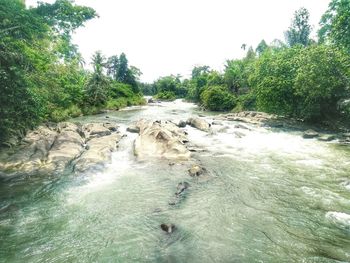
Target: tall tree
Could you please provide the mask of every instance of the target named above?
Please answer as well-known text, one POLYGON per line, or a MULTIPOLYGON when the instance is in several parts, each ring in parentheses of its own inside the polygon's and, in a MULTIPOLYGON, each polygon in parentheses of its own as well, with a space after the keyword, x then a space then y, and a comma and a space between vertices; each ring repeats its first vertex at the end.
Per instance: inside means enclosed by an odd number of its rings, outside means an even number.
POLYGON ((192 69, 192 71, 191 76, 192 74, 192 79, 194 79, 200 76, 200 75, 208 73, 210 69, 210 67, 205 65, 206 66, 197 66, 192 69))
POLYGON ((346 48, 350 52, 350 0, 332 0, 326 12, 322 17, 320 23, 321 27, 318 33, 319 35, 320 42, 324 42, 327 40, 335 44, 346 48))
POLYGON ((121 55, 119 57, 119 66, 117 72, 117 80, 120 82, 125 83, 128 77, 128 61, 126 57, 125 53, 121 53, 121 55))
POLYGON ((119 59, 117 55, 112 55, 114 56, 109 57, 107 63, 107 75, 111 77, 112 79, 116 81, 118 80, 118 75, 119 65, 119 59))
POLYGON ((107 78, 104 74, 103 72, 105 65, 105 59, 101 52, 97 51, 93 56, 92 59, 92 63, 94 71, 89 80, 88 81, 86 90, 87 100, 89 104, 99 106, 99 105, 103 105, 107 100, 109 83, 107 78))
POLYGON ((289 46, 293 46, 299 44, 306 46, 309 44, 309 39, 311 31, 311 27, 309 23, 309 11, 305 8, 301 8, 295 12, 294 15, 291 26, 289 28, 285 33, 285 35, 286 41, 289 46))
POLYGON ((262 40, 258 45, 255 51, 256 51, 257 54, 260 55, 268 48, 267 42, 266 44, 265 40, 262 40))

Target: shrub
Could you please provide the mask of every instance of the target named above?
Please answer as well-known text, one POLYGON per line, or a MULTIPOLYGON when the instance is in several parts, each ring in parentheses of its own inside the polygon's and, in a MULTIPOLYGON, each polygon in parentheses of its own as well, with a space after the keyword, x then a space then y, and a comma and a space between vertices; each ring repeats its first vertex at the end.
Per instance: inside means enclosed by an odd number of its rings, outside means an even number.
POLYGON ((214 111, 223 111, 232 110, 236 105, 236 99, 234 95, 222 86, 210 86, 206 88, 205 89, 201 95, 201 100, 205 108, 214 111))
POLYGON ((159 92, 155 97, 156 99, 168 101, 172 101, 176 99, 176 96, 174 92, 168 91, 162 91, 164 92, 159 92))

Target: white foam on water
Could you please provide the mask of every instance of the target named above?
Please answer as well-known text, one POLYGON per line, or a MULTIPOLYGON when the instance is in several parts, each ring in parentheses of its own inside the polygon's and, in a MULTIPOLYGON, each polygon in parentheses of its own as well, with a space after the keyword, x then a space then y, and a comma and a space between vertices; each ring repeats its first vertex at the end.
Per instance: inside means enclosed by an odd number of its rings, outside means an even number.
POLYGON ((350 214, 345 213, 341 212, 337 212, 331 211, 326 213, 326 218, 331 221, 331 222, 335 224, 344 226, 349 227, 350 227, 350 214))

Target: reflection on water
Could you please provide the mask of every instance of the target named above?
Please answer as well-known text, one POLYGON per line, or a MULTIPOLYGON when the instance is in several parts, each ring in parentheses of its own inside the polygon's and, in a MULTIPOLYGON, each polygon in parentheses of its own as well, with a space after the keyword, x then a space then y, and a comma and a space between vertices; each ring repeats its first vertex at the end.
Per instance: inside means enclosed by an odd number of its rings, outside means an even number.
MULTIPOLYGON (((186 126, 192 144, 207 151, 195 153, 211 175, 205 180, 197 180, 188 176, 185 166, 180 163, 170 167, 166 161, 138 162, 133 155, 132 146, 136 134, 129 134, 122 141, 111 162, 104 171, 78 176, 67 174, 57 177, 49 176, 18 179, 0 183, 0 262, 294 262, 333 262, 350 261, 350 153, 348 148, 328 143, 302 139, 298 132, 284 132, 246 125, 251 130, 235 128, 233 122, 223 122, 222 125, 214 125, 212 133, 208 134, 186 126), (177 206, 169 206, 168 202, 174 195, 178 182, 187 181, 191 186, 177 206), (170 235, 159 229, 161 223, 174 223, 178 229, 170 235)), ((116 121, 123 132, 130 122, 143 118, 165 120, 169 119, 180 120, 198 113, 194 104, 177 102, 150 106, 134 107, 122 111, 75 119, 80 122, 99 121, 116 121)))

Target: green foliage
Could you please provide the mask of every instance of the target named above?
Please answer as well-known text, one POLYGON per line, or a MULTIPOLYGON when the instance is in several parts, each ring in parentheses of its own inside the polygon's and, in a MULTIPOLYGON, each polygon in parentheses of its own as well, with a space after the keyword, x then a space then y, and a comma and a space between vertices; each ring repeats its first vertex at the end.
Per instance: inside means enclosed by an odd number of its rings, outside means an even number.
POLYGON ((343 47, 350 53, 350 0, 332 0, 329 5, 328 9, 322 17, 320 22, 321 28, 318 33, 319 33, 320 42, 324 42, 327 40, 339 46, 343 47))
POLYGON ((349 77, 348 73, 349 67, 349 61, 347 56, 339 50, 333 48, 328 46, 321 46, 315 46, 302 50, 299 56, 298 61, 299 63, 294 85, 296 95, 302 99, 298 101, 298 115, 305 119, 316 120, 320 120, 324 118, 331 117, 338 115, 337 103, 342 99, 349 97, 349 77))
POLYGON ((83 60, 76 46, 71 43, 71 34, 78 28, 83 26, 85 22, 97 16, 94 10, 87 7, 74 5, 73 1, 67 0, 58 0, 52 4, 40 3, 37 8, 26 9, 23 1, 0 0, 0 137, 0 143, 17 134, 22 135, 28 129, 46 120, 58 121, 88 113, 96 113, 111 100, 126 100, 119 105, 129 105, 142 103, 143 99, 139 94, 137 79, 141 72, 136 68, 127 66, 126 55, 122 65, 126 66, 127 73, 125 82, 131 85, 126 88, 115 88, 117 84, 105 75, 106 62, 101 53, 96 53, 93 59, 94 73, 89 73, 82 68, 83 60))
POLYGON ((252 91, 248 93, 240 96, 237 99, 237 105, 235 109, 237 111, 247 110, 252 111, 256 110, 256 94, 252 91))
POLYGON ((92 62, 94 70, 87 83, 86 90, 86 100, 90 105, 101 106, 105 104, 108 98, 108 91, 110 84, 109 79, 103 74, 103 70, 105 61, 105 59, 102 54, 98 51, 93 55, 92 62))
POLYGON ((266 52, 260 57, 255 66, 255 71, 250 77, 251 82, 255 90, 257 97, 257 106, 259 110, 285 115, 291 113, 295 107, 296 100, 293 94, 293 83, 296 73, 296 62, 297 55, 300 51, 301 47, 297 46, 292 48, 281 50, 277 52, 266 52))
POLYGON ((182 84, 180 78, 180 76, 174 76, 173 75, 169 76, 163 77, 157 80, 154 84, 154 86, 157 92, 157 98, 162 99, 174 99, 178 97, 185 97, 187 94, 187 90, 182 84))
POLYGON ((251 78, 254 85, 257 98, 257 106, 259 110, 301 118, 314 121, 333 116, 338 115, 337 102, 341 99, 349 95, 348 61, 346 56, 342 52, 331 47, 322 46, 311 46, 307 48, 302 48, 298 46, 289 49, 285 49, 278 52, 272 52, 264 53, 257 63, 255 71, 251 78))
POLYGON ((246 85, 246 79, 247 79, 245 75, 245 64, 243 60, 228 60, 226 63, 225 67, 225 71, 224 75, 225 81, 230 90, 235 92, 237 93, 239 89, 245 85, 246 85))
POLYGON ((162 91, 158 93, 157 94, 155 97, 156 99, 168 101, 172 101, 176 99, 176 96, 174 92, 172 91, 162 91))
POLYGON ((265 41, 266 40, 262 40, 258 45, 255 51, 258 55, 261 55, 264 51, 268 49, 269 47, 265 41))
POLYGON ((214 111, 223 111, 232 110, 236 105, 236 100, 235 96, 224 87, 220 86, 208 86, 203 92, 201 95, 201 100, 205 108, 214 111))
POLYGON ((307 46, 309 43, 309 38, 311 31, 311 27, 309 23, 309 15, 310 17, 308 10, 305 8, 301 8, 295 12, 294 17, 292 21, 292 23, 288 30, 285 33, 285 35, 286 41, 290 47, 300 44, 299 45, 307 46))
MULTIPOLYGON (((49 29, 42 21, 41 16, 33 15, 31 11, 25 9, 22 3, 15 1, 0 0, 0 94, 0 141, 4 141, 12 134, 18 131, 22 132, 28 128, 33 126, 40 122, 44 114, 44 102, 41 96, 36 92, 35 83, 30 77, 40 69, 45 67, 46 61, 50 62, 50 58, 43 58, 40 53, 39 46, 44 43, 46 35, 49 29)), ((46 55, 46 49, 41 50, 46 55)))
POLYGON ((123 83, 131 85, 132 89, 134 93, 139 93, 140 91, 138 80, 142 73, 139 69, 133 66, 128 67, 128 61, 125 54, 123 52, 119 57, 115 55, 110 57, 107 62, 106 65, 107 71, 107 75, 117 82, 123 83))
POLYGON ((140 83, 140 88, 141 92, 145 95, 147 95, 151 96, 156 95, 157 91, 156 87, 153 82, 152 84, 146 83, 140 83))

